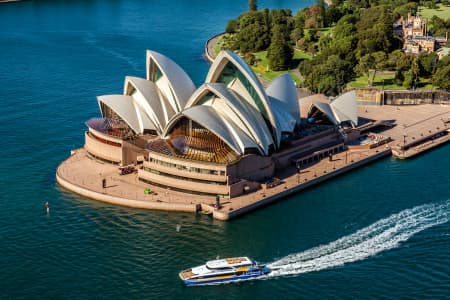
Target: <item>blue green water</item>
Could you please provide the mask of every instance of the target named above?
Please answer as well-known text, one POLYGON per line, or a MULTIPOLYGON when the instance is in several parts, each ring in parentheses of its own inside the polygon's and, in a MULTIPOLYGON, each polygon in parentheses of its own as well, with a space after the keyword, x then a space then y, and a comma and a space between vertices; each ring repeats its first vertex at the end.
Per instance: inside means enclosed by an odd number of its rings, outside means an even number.
MULTIPOLYGON (((447 299, 450 294, 450 158, 448 145, 412 160, 400 161, 388 158, 231 222, 220 222, 205 216, 137 210, 103 204, 66 192, 55 184, 55 168, 73 149, 83 146, 84 121, 99 114, 95 96, 122 92, 124 75, 145 76, 145 49, 153 49, 171 57, 187 71, 198 86, 203 81, 209 66, 202 56, 204 44, 208 37, 221 31, 228 20, 246 9, 248 1, 164 1, 112 0, 68 1, 30 1, 0 5, 0 134, 2 142, 0 156, 0 299, 226 299, 407 298, 447 299), (227 285, 189 288, 183 286, 176 275, 181 269, 202 264, 206 259, 246 254, 257 260, 283 267, 276 275, 266 279, 227 285), (50 215, 44 212, 45 201, 50 202, 50 215)), ((258 1, 259 6, 300 8, 315 1, 258 1)))

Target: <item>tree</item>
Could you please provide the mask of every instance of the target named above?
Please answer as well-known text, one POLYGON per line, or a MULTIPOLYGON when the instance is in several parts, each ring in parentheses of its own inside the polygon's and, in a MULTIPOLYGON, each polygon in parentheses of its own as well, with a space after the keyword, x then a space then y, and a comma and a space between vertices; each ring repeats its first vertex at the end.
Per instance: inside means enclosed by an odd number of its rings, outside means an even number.
POLYGON ((404 80, 402 84, 403 87, 409 89, 407 88, 411 88, 413 85, 413 75, 411 71, 412 70, 408 70, 408 71, 403 72, 404 80))
POLYGON ((306 61, 302 62, 300 67, 301 71, 305 76, 305 85, 314 92, 323 93, 327 95, 336 95, 341 92, 345 84, 354 75, 348 70, 351 70, 351 64, 348 62, 342 59, 337 55, 327 55, 319 54, 317 59, 309 62, 306 61))
POLYGON ((419 74, 420 72, 419 61, 417 57, 413 59, 411 66, 412 85, 412 87, 415 89, 417 86, 419 82, 419 74))
POLYGON ((249 0, 248 3, 249 12, 250 11, 257 11, 257 1, 255 0, 249 0))
POLYGON ((384 6, 375 6, 364 10, 362 10, 360 19, 357 24, 358 47, 357 51, 359 56, 378 51, 382 51, 389 52, 394 44, 394 40, 392 27, 393 19, 392 13, 384 6))
POLYGON ((393 59, 392 63, 395 63, 395 71, 396 69, 395 78, 395 83, 399 85, 403 85, 404 87, 409 88, 412 83, 412 78, 410 70, 411 70, 412 60, 412 56, 407 55, 399 51, 395 51, 390 54, 390 59, 393 59))
POLYGON ((446 32, 450 31, 450 18, 446 20, 440 18, 436 16, 433 16, 430 21, 429 28, 430 26, 433 36, 445 36, 446 32))
POLYGON ((387 63, 387 67, 391 70, 396 70, 397 68, 398 62, 405 54, 400 50, 394 50, 393 52, 389 53, 387 63))
POLYGON ((378 70, 383 70, 387 65, 387 55, 386 53, 382 51, 378 51, 373 54, 374 60, 374 69, 372 78, 371 83, 373 84, 376 74, 378 70))
POLYGON ((229 20, 226 27, 226 33, 236 33, 239 27, 237 20, 229 20))
POLYGON ((240 16, 239 21, 239 30, 236 35, 236 42, 238 46, 241 53, 256 52, 264 50, 270 45, 270 24, 268 24, 269 17, 268 16, 268 10, 261 11, 252 11, 244 14, 240 16))
POLYGON ((293 49, 289 44, 285 34, 285 28, 281 25, 275 25, 272 30, 272 36, 271 43, 268 49, 267 56, 269 63, 269 69, 276 71, 284 70, 288 69, 292 60, 293 53, 293 49))
POLYGON ((354 69, 357 74, 363 74, 367 76, 367 85, 372 86, 372 81, 370 75, 370 69, 374 68, 375 64, 375 59, 372 54, 367 54, 365 55, 359 59, 359 62, 354 69))
POLYGON ((433 84, 438 87, 443 89, 450 90, 450 56, 446 56, 438 62, 437 66, 437 70, 433 76, 433 84))
POLYGON ((434 73, 435 69, 436 63, 438 60, 438 56, 437 54, 433 52, 428 54, 424 52, 419 55, 420 76, 424 76, 425 77, 430 76, 434 73))
POLYGON ((304 11, 299 11, 294 18, 294 20, 293 29, 291 34, 291 38, 293 41, 293 42, 297 44, 297 43, 300 39, 304 37, 305 21, 305 16, 303 12, 304 11))
POLYGON ((342 14, 336 5, 333 2, 325 11, 325 26, 329 27, 330 26, 339 21, 339 20, 342 16, 342 14))

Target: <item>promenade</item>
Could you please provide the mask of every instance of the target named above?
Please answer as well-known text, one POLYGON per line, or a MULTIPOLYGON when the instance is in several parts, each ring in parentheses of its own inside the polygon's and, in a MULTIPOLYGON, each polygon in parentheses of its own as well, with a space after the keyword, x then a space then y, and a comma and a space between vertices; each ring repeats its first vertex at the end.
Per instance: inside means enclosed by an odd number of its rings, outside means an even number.
POLYGON ((303 169, 298 174, 296 168, 292 167, 285 169, 283 173, 277 174, 282 183, 270 189, 264 189, 235 198, 222 200, 220 209, 215 207, 215 197, 188 194, 147 184, 139 181, 136 173, 124 175, 119 175, 116 166, 99 161, 92 157, 83 149, 78 149, 57 168, 57 182, 66 188, 83 196, 112 204, 138 208, 169 211, 186 212, 193 212, 202 211, 208 213, 213 213, 214 218, 222 220, 228 220, 299 191, 382 157, 390 155, 390 149, 386 147, 379 147, 379 149, 372 149, 364 151, 346 151, 333 156, 332 160, 324 159, 315 164, 303 169), (147 195, 144 190, 150 187, 153 193, 147 195), (106 180, 106 185, 103 189, 103 180, 106 180))

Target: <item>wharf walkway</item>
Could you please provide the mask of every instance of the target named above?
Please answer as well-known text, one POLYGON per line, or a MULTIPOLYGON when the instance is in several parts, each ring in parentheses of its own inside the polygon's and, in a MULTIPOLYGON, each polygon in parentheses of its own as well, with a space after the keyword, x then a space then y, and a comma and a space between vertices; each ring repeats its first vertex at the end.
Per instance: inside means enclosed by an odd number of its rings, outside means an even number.
POLYGON ((234 198, 228 203, 224 203, 220 209, 213 208, 213 215, 215 219, 224 220, 229 220, 279 200, 337 176, 390 155, 392 150, 386 146, 381 146, 377 148, 368 149, 364 151, 352 151, 348 150, 335 155, 330 159, 324 159, 315 164, 302 169, 298 173, 296 168, 292 167, 287 169, 280 177, 282 183, 270 189, 262 189, 253 193, 234 198))
POLYGON ((364 151, 347 151, 334 155, 332 160, 324 159, 317 163, 303 169, 299 174, 294 166, 287 169, 279 176, 282 183, 276 187, 265 189, 235 198, 222 200, 220 209, 214 207, 216 197, 208 196, 192 195, 158 187, 138 181, 137 174, 119 175, 117 166, 105 163, 93 158, 83 149, 79 149, 58 167, 56 175, 57 182, 65 188, 83 196, 100 201, 123 206, 146 209, 182 212, 196 212, 200 211, 213 212, 213 217, 220 220, 228 220, 234 218, 309 187, 380 158, 390 155, 391 151, 387 146, 379 149, 372 149, 364 151), (145 194, 144 189, 151 187, 153 194, 145 194), (106 179, 106 188, 102 187, 102 180, 106 179))
POLYGON ((450 105, 423 104, 425 105, 391 106, 359 106, 358 111, 359 116, 368 120, 377 120, 381 117, 385 120, 395 121, 395 125, 390 128, 383 131, 383 135, 388 136, 393 140, 390 144, 394 156, 398 158, 410 158, 436 147, 440 146, 450 141, 450 135, 448 131, 450 127, 450 105))
POLYGON ((433 148, 440 146, 450 141, 450 134, 446 131, 441 131, 437 133, 427 136, 417 143, 411 142, 400 147, 394 147, 392 150, 393 155, 398 158, 403 159, 407 158, 411 158, 433 148))

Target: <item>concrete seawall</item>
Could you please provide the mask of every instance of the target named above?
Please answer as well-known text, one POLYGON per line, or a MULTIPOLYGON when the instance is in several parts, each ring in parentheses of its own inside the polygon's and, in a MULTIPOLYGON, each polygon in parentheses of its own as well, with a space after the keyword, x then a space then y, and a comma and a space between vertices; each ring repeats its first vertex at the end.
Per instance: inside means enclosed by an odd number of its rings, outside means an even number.
POLYGON ((214 61, 215 57, 213 49, 215 44, 216 44, 218 39, 226 33, 219 33, 208 39, 206 43, 205 44, 205 58, 211 63, 214 61))

